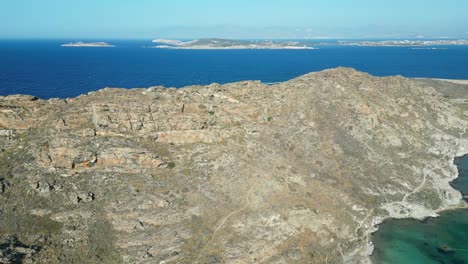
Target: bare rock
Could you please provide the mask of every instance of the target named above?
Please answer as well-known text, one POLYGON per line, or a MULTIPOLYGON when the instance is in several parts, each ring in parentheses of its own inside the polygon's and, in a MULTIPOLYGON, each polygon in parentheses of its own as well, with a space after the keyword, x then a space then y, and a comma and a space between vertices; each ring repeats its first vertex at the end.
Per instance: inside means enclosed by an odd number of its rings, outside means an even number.
POLYGON ((370 248, 365 239, 385 217, 424 217, 461 203, 461 195, 448 184, 457 174, 452 159, 468 149, 466 142, 468 122, 464 104, 454 98, 468 91, 462 84, 413 80, 398 76, 379 78, 347 68, 338 68, 304 75, 289 81, 270 86, 250 81, 222 85, 192 86, 181 89, 127 89, 109 88, 66 100, 57 99, 45 101, 26 96, 0 97, 0 171, 6 175, 0 182, 0 204, 2 237, 19 235, 42 249, 35 253, 24 247, 16 246, 2 253, 5 261, 19 254, 39 263, 97 262, 106 263, 338 263, 345 261, 364 264, 370 248), (443 96, 450 93, 450 100, 443 96))

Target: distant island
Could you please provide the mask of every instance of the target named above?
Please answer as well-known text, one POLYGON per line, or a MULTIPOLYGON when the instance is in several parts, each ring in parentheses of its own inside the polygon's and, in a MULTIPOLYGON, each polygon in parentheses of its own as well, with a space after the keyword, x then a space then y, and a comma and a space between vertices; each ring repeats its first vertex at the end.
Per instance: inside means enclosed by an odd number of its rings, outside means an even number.
POLYGON ((316 49, 315 47, 307 46, 305 42, 291 41, 269 40, 236 40, 213 38, 206 38, 202 39, 198 39, 186 42, 178 40, 162 39, 157 39, 152 41, 157 44, 154 48, 175 49, 316 49))
POLYGON ((105 42, 71 42, 73 43, 69 43, 61 45, 63 47, 116 47, 113 45, 109 44, 105 42))
POLYGON ((398 46, 402 47, 407 46, 414 46, 418 47, 423 46, 459 45, 468 45, 468 40, 462 39, 458 40, 393 40, 371 41, 339 41, 338 43, 339 45, 348 46, 398 46))
MULTIPOLYGON (((443 46, 468 45, 468 40, 464 39, 452 40, 446 39, 424 40, 399 39, 397 40, 343 40, 325 41, 303 40, 297 40, 293 41, 287 40, 238 40, 214 38, 204 38, 186 41, 167 39, 156 39, 151 41, 157 45, 152 48, 171 49, 316 49, 322 46, 357 46, 380 47, 409 47, 418 48, 422 47, 425 49, 431 46, 443 46)), ((430 48, 433 49, 441 49, 439 48, 430 48)))
POLYGON ((179 40, 162 39, 156 39, 151 42, 162 44, 175 45, 177 45, 183 43, 183 41, 179 40))

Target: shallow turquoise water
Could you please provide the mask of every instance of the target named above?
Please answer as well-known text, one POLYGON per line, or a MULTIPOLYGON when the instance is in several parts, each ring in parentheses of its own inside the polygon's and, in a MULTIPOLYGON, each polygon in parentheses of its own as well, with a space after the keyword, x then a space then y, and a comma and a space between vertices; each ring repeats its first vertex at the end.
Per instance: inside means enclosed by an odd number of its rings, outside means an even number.
MULTIPOLYGON (((381 264, 404 264, 408 263, 415 264, 429 264, 436 263, 457 264, 468 263, 468 209, 443 212, 440 217, 427 219, 422 221, 407 219, 399 220, 391 219, 382 223, 379 227, 379 231, 374 234, 372 238, 375 248, 371 257, 374 263, 381 264)), ((468 195, 468 155, 464 157, 456 160, 460 175, 459 179, 452 185, 468 195)))

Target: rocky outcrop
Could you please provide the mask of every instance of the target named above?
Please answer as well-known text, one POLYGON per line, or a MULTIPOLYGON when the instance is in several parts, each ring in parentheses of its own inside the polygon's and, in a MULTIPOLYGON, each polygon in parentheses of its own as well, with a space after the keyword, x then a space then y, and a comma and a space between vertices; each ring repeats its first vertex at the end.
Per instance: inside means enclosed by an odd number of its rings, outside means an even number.
MULTIPOLYGON (((424 217, 446 208, 463 205, 460 194, 448 184, 457 174, 451 160, 467 146, 467 110, 465 102, 459 95, 468 89, 461 84, 445 85, 444 81, 412 80, 397 76, 379 78, 347 68, 340 68, 304 75, 290 81, 269 86, 258 82, 241 82, 222 85, 194 86, 177 89, 154 87, 147 89, 105 89, 75 98, 43 100, 29 96, 0 96, 0 243, 6 243, 14 236, 28 252, 21 256, 31 261, 54 263, 93 262, 112 263, 363 263, 368 253, 367 236, 382 219, 389 217, 424 217), (453 99, 449 93, 455 85, 457 97, 453 99)), ((10 246, 0 257, 13 258, 16 249, 10 246)))

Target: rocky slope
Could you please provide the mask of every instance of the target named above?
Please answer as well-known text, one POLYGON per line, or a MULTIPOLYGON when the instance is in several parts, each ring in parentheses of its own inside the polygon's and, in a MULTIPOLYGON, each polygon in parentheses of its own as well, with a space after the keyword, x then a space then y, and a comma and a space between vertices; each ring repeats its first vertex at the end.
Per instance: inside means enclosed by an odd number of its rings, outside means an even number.
POLYGON ((453 157, 467 151, 467 126, 466 86, 397 77, 376 78, 346 67, 301 76, 290 81, 270 86, 251 81, 223 85, 195 86, 178 89, 155 87, 147 89, 105 89, 75 98, 43 100, 30 96, 0 96, 0 262, 83 263, 365 263, 369 248, 367 236, 384 217, 423 217, 449 207, 461 206, 461 195, 450 187, 449 181, 456 176, 453 157))

